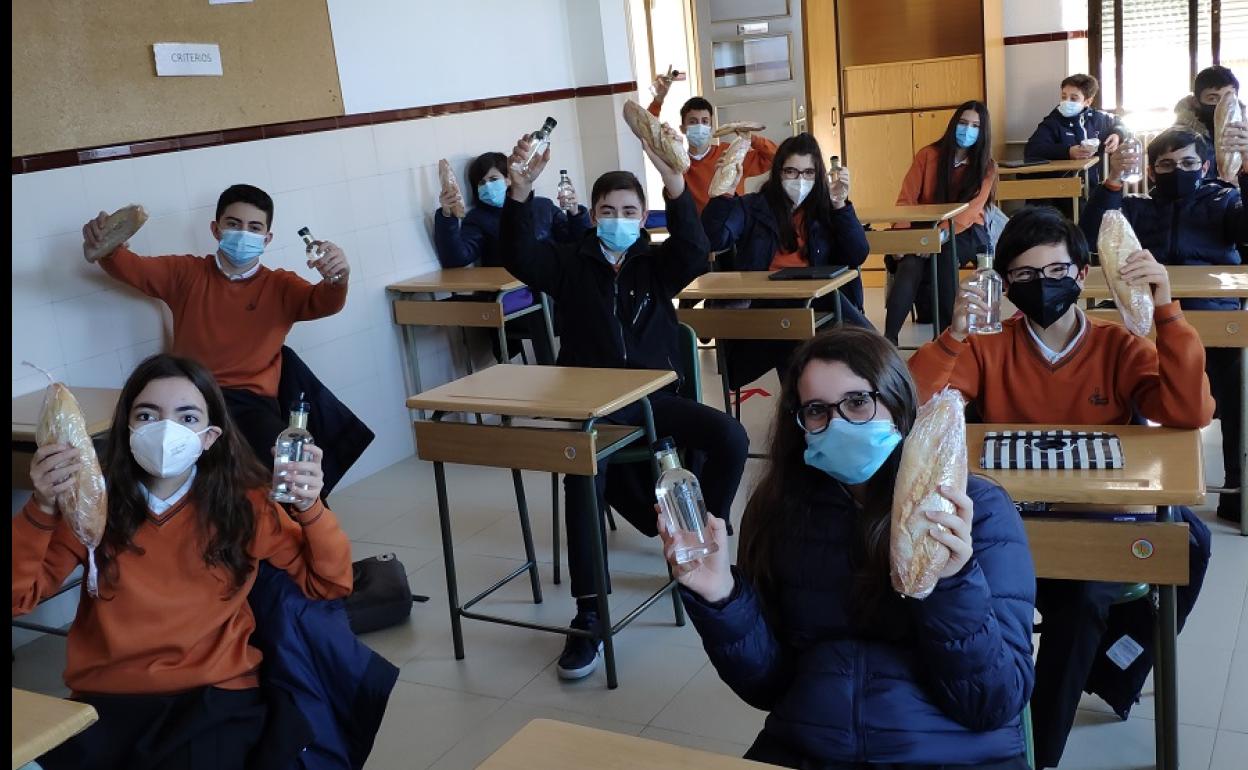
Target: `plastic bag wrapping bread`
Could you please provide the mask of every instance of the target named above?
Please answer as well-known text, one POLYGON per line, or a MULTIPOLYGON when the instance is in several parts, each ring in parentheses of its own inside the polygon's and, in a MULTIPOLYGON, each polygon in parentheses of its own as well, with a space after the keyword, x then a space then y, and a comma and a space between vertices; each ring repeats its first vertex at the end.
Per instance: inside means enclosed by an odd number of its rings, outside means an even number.
MULTIPOLYGON (((98 580, 94 554, 102 539, 107 519, 107 498, 104 476, 83 416, 76 398, 64 384, 52 381, 46 390, 42 410, 36 429, 36 444, 41 447, 58 443, 71 445, 80 452, 82 467, 76 474, 76 482, 71 489, 57 497, 56 506, 74 534, 88 550, 87 584, 89 593, 93 596, 98 595, 98 580)), ((53 377, 45 371, 50 381, 53 377)))
POLYGON ((623 116, 625 121, 635 135, 666 163, 679 173, 684 174, 690 166, 690 159, 681 135, 658 119, 634 101, 628 99, 623 106, 623 116))
POLYGON ((452 206, 451 213, 455 218, 464 218, 466 213, 463 201, 463 197, 457 180, 449 163, 446 159, 440 159, 438 163, 439 176, 443 195, 455 195, 456 203, 452 206))
POLYGON ((147 214, 141 205, 133 204, 122 208, 110 215, 105 222, 103 235, 95 247, 85 253, 86 258, 93 262, 111 254, 134 235, 143 225, 147 220, 147 214))
POLYGON ((1126 260, 1131 254, 1141 250, 1141 246, 1130 224, 1120 210, 1110 210, 1104 214, 1098 235, 1097 248, 1105 279, 1127 329, 1136 335, 1146 336, 1150 333, 1154 312, 1154 304, 1149 286, 1133 287, 1121 278, 1121 272, 1126 260))
POLYGON ((967 478, 967 452, 965 431, 964 400, 958 391, 946 387, 918 409, 916 422, 906 439, 895 484, 890 533, 890 554, 892 586, 902 595, 922 600, 930 594, 950 557, 949 549, 927 533, 933 528, 944 528, 926 518, 926 512, 956 513, 953 504, 938 492, 941 485, 964 491, 967 478))
POLYGON ((1217 150, 1216 157, 1218 173, 1222 179, 1233 179, 1244 169, 1244 157, 1239 151, 1222 151, 1224 132, 1231 124, 1241 122, 1245 119, 1237 95, 1233 90, 1223 94, 1214 112, 1214 143, 1217 150))
POLYGON ((744 136, 738 136, 720 157, 709 187, 709 197, 713 198, 735 192, 744 172, 743 167, 744 160, 751 146, 749 138, 744 136))
POLYGON ((712 136, 716 138, 722 138, 731 134, 758 132, 765 130, 766 126, 758 122, 746 121, 738 121, 724 124, 714 131, 712 136))

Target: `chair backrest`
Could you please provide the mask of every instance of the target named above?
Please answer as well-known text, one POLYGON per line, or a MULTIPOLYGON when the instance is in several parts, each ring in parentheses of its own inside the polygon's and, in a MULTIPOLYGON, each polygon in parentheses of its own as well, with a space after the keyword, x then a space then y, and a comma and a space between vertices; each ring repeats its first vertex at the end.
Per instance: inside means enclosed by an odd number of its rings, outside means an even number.
POLYGON ((680 323, 678 332, 681 351, 682 365, 684 372, 684 379, 679 388, 679 395, 701 403, 702 391, 698 350, 698 342, 696 333, 692 327, 684 323, 680 323))

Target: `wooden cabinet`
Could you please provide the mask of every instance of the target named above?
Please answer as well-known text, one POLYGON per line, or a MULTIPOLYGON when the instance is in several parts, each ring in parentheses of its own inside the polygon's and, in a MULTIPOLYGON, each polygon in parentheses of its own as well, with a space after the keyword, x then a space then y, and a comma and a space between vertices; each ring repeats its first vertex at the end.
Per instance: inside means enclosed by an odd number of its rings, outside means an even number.
POLYGON ((978 56, 966 56, 916 62, 912 66, 914 86, 912 107, 918 108, 954 106, 972 99, 983 100, 983 59, 978 56))
POLYGON ((845 110, 848 114, 955 106, 967 100, 983 98, 984 90, 982 56, 960 56, 844 68, 845 110))
POLYGON ((852 113, 873 112, 911 108, 914 88, 912 63, 901 63, 856 67, 845 67, 844 74, 846 112, 852 113))
POLYGON ((912 131, 912 141, 914 152, 917 153, 919 149, 936 141, 942 137, 955 110, 951 109, 944 110, 930 110, 911 113, 912 131))
POLYGON ((900 113, 854 117, 845 119, 846 162, 852 173, 851 197, 857 208, 888 206, 895 203, 901 183, 913 160, 913 131, 910 114, 900 113))

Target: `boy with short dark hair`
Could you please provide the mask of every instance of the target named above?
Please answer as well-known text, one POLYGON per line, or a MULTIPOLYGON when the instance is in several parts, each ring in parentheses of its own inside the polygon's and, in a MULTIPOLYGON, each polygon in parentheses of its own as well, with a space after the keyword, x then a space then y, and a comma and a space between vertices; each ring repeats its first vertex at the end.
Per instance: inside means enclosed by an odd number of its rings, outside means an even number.
MULTIPOLYGON (((628 171, 607 172, 594 183, 591 195, 591 218, 596 230, 574 245, 537 240, 532 212, 532 185, 549 160, 549 150, 530 164, 527 174, 516 169, 531 147, 527 136, 519 141, 510 161, 511 186, 503 210, 500 238, 503 266, 526 285, 550 295, 560 309, 562 334, 557 363, 563 366, 673 370, 684 380, 678 322, 672 301, 693 279, 707 271, 709 246, 684 177, 658 158, 644 142, 643 148, 663 177, 669 239, 655 246, 641 226, 646 216, 645 194, 640 182, 628 171)), ((739 422, 722 412, 678 395, 679 382, 650 396, 657 435, 673 437, 679 446, 701 456, 686 463, 700 478, 709 511, 727 521, 746 458, 749 440, 739 422)), ((591 527, 603 525, 601 516, 594 522, 588 503, 589 485, 593 484, 601 510, 608 487, 627 475, 628 466, 609 469, 604 460, 592 480, 582 476, 565 476, 568 571, 578 610, 572 628, 599 631, 599 639, 569 636, 557 666, 560 679, 580 679, 592 673, 600 663, 601 635, 609 632, 600 621, 606 603, 594 586, 591 527)), ((646 464, 643 495, 630 495, 613 507, 644 534, 657 535, 650 469, 646 464)), ((635 404, 605 417, 604 422, 643 425, 642 406, 635 404)))
MULTIPOLYGON (((1100 85, 1094 76, 1083 74, 1075 74, 1064 79, 1060 85, 1060 99, 1057 106, 1040 122, 1029 139, 1024 150, 1025 160, 1053 160, 1084 159, 1096 156, 1112 155, 1126 136, 1126 130, 1116 116, 1092 106, 1100 85), (1086 146, 1084 141, 1098 139, 1098 147, 1086 146)), ((1089 186, 1098 184, 1101 178, 1100 165, 1087 169, 1089 186)))
MULTIPOLYGON (((1204 69, 1198 73, 1193 82, 1193 93, 1181 99, 1174 108, 1176 127, 1182 127, 1202 137, 1209 145, 1213 152, 1216 152, 1213 118, 1217 106, 1224 94, 1231 93, 1238 98, 1239 82, 1232 70, 1224 66, 1216 65, 1204 69)), ((1217 178, 1219 173, 1215 163, 1206 172, 1206 178, 1217 178)), ((1248 114, 1248 108, 1241 103, 1241 110, 1248 114)), ((1235 183, 1234 179, 1225 179, 1224 181, 1235 183)))
MULTIPOLYGON (((1166 426, 1197 429, 1211 422, 1214 407, 1204 369, 1204 351, 1196 332, 1185 320, 1177 302, 1171 300, 1168 272, 1144 249, 1126 259, 1123 276, 1134 287, 1150 286, 1155 304, 1156 344, 1114 323, 1088 318, 1077 305, 1090 260, 1087 243, 1080 229, 1051 208, 1029 207, 1014 215, 1001 234, 994 257, 994 269, 1004 278, 1007 296, 1022 314, 1004 321, 1001 334, 968 335, 967 314, 987 315, 983 294, 976 289, 960 289, 951 326, 936 340, 923 345, 908 362, 923 400, 948 385, 962 392, 985 422, 1063 425, 1119 425, 1133 422, 1137 414, 1166 426)), ((1110 618, 1110 607, 1121 594, 1121 584, 1040 578, 1035 603, 1044 620, 1031 705, 1037 768, 1057 767, 1084 688, 1102 696, 1124 720, 1151 667, 1151 634, 1136 640, 1145 650, 1125 672, 1106 665, 1105 649, 1122 635, 1117 620, 1110 618)), ((1209 531, 1188 509, 1179 509, 1191 537, 1190 583, 1179 590, 1180 624, 1194 603, 1209 560, 1209 531)), ((1134 617, 1125 615, 1121 624, 1134 629, 1134 617)))

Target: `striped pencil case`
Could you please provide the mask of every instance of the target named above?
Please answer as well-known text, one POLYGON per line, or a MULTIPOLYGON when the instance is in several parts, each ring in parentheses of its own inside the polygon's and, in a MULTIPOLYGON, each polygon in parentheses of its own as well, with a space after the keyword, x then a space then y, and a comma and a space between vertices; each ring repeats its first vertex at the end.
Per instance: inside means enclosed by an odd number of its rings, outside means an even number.
POLYGON ((1060 469, 1120 469, 1124 467, 1124 458, 1119 437, 1113 433, 1059 430, 1055 431, 1003 431, 986 433, 980 463, 983 469, 1012 469, 1035 470, 1060 469))

